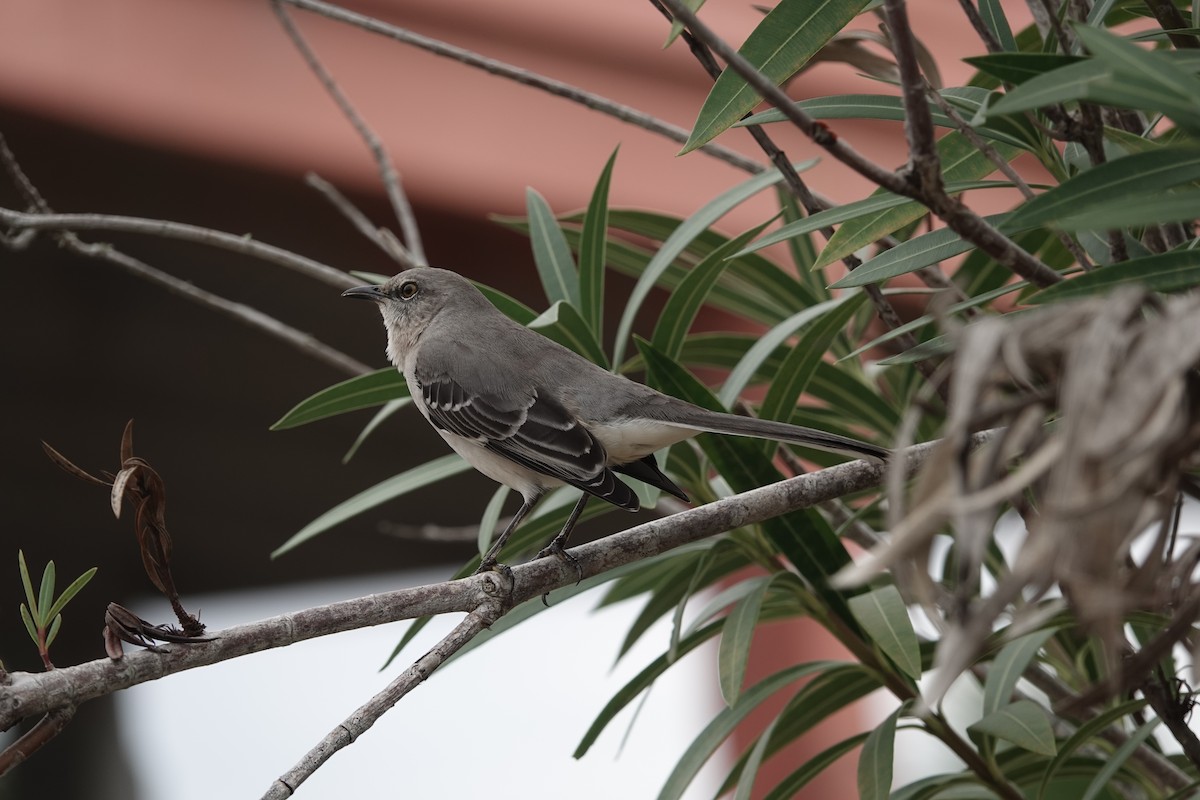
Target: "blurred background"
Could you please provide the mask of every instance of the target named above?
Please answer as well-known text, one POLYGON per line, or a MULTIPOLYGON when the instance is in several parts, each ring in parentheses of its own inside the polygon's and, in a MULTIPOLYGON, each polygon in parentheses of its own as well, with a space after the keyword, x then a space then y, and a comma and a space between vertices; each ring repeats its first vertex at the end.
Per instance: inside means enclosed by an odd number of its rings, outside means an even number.
MULTIPOLYGON (((142 572, 129 520, 113 520, 104 491, 69 477, 43 457, 42 439, 91 472, 116 469, 121 428, 135 418, 135 448, 166 480, 177 586, 213 629, 361 593, 444 579, 471 555, 472 545, 411 541, 381 532, 380 523, 475 525, 494 485, 471 473, 354 519, 275 561, 268 554, 315 516, 370 485, 444 453, 443 443, 410 409, 391 418, 347 465, 340 459, 372 414, 366 411, 279 433, 267 427, 301 399, 346 376, 296 350, 100 262, 62 253, 45 235, 26 251, 0 251, 3 488, 0 498, 0 655, 9 671, 41 668, 19 618, 18 547, 36 574, 54 558, 62 585, 92 565, 100 572, 69 608, 52 654, 61 666, 103 656, 99 630, 105 603, 120 601, 156 623, 171 615, 142 572)), ((265 0, 10 0, 0 5, 0 133, 55 211, 118 214, 173 220, 251 236, 346 270, 395 271, 389 261, 302 179, 309 170, 334 183, 378 224, 395 228, 371 154, 304 63, 265 0)), ((412 200, 430 259, 544 308, 526 240, 489 220, 489 215, 523 215, 525 187, 535 187, 558 213, 582 209, 608 156, 619 145, 610 203, 685 216, 748 176, 699 152, 676 159, 677 144, 558 98, 328 19, 292 9, 293 19, 394 159, 412 200)), ((610 672, 633 607, 590 613, 595 597, 569 601, 437 675, 302 790, 306 797, 353 796, 352 785, 421 796, 487 791, 499 797, 528 796, 526 781, 535 769, 569 782, 573 797, 644 796, 656 791, 676 758, 720 705, 710 650, 695 654, 669 689, 656 690, 619 759, 620 731, 606 731, 607 750, 571 762, 574 745, 613 691, 666 645, 666 632, 610 672)), ((393 624, 140 685, 114 701, 90 701, 52 745, 0 781, 0 797, 119 798, 254 796, 403 666, 376 672, 404 628, 393 624)), ((711 83, 681 42, 663 50, 668 26, 649 2, 560 3, 549 0, 367 0, 346 5, 365 14, 596 92, 689 128, 711 83)), ((383 330, 371 309, 341 300, 335 290, 272 265, 217 250, 147 236, 86 234, 210 291, 262 310, 375 367, 385 366, 383 330)), ((978 43, 963 20, 932 2, 911 8, 915 31, 935 53, 948 83, 960 79, 978 43)), ((788 625, 755 647, 750 681, 787 663, 837 655, 803 626, 788 625)), ((887 89, 843 64, 821 63, 790 84, 793 97, 887 89)), ((905 143, 898 124, 833 126, 884 165, 902 163, 905 143)), ((710 0, 703 18, 737 44, 762 17, 750 1, 710 0)), ((805 176, 816 190, 841 201, 862 198, 871 188, 835 164, 821 164, 805 176)), ((853 792, 853 758, 810 786, 812 798, 853 792)), ((768 199, 741 207, 719 226, 735 233, 773 214, 768 199)), ((771 131, 794 162, 819 155, 814 146, 776 125, 771 131)), ((610 272, 607 308, 618 311, 633 282, 610 272)), ((748 134, 734 130, 718 141, 762 162, 748 134)), ((870 707, 830 722, 847 733, 870 722, 870 707)), ((2 205, 23 208, 8 180, 0 182, 2 205)))

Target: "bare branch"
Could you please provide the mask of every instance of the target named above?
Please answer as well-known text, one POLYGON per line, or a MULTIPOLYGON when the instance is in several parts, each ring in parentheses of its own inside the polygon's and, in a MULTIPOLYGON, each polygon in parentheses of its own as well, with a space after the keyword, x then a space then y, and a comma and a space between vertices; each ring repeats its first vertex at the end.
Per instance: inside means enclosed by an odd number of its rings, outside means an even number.
POLYGON ((2 776, 34 754, 61 733, 74 715, 76 708, 72 705, 66 705, 51 710, 32 728, 0 753, 0 776, 2 776))
POLYGON ((973 0, 959 0, 959 4, 989 53, 1001 52, 1002 48, 1000 43, 982 18, 973 0))
POLYGON ((926 80, 922 74, 917 58, 915 41, 908 18, 905 0, 885 0, 885 11, 893 50, 900 74, 903 106, 905 111, 904 129, 908 140, 910 179, 915 179, 925 192, 944 194, 939 155, 935 143, 932 117, 925 95, 926 80))
MULTIPOLYGON (((491 572, 469 578, 383 593, 295 612, 213 633, 215 641, 202 644, 173 646, 164 654, 142 651, 127 654, 119 663, 103 659, 41 673, 11 672, 9 685, 0 687, 0 730, 20 720, 65 705, 74 705, 171 674, 322 636, 421 616, 455 612, 470 612, 491 600, 486 588, 496 579, 491 572)), ((884 467, 855 461, 782 481, 661 519, 657 519, 570 550, 586 578, 716 534, 880 485, 884 467)), ((577 570, 552 557, 513 567, 513 606, 579 580, 577 570)), ((906 474, 921 467, 936 443, 924 443, 898 454, 906 474)))
MULTIPOLYGON (((432 53, 574 102, 682 144, 687 141, 689 134, 687 130, 665 122, 641 111, 571 85, 479 54, 319 0, 282 0, 290 5, 420 48, 432 53)), ((748 173, 763 172, 764 166, 723 146, 709 144, 699 150, 748 173)))
POLYGON ((406 247, 402 248, 405 257, 398 259, 401 263, 413 263, 423 266, 428 264, 419 230, 411 204, 404 190, 399 175, 379 138, 365 122, 304 38, 280 0, 272 0, 272 8, 284 29, 312 71, 370 150, 380 173, 381 180, 398 221, 406 247))
POLYGON ((343 214, 360 233, 401 265, 403 269, 419 266, 407 249, 385 228, 377 227, 333 185, 315 173, 310 172, 305 175, 305 182, 325 197, 339 212, 343 214))

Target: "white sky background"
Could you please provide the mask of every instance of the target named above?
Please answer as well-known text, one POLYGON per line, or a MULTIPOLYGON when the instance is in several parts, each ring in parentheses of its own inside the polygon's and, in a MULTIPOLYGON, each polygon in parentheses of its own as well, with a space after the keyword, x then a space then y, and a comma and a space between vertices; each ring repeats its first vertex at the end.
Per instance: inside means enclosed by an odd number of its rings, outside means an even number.
MULTIPOLYGON (((682 659, 652 690, 621 750, 636 701, 613 721, 583 760, 571 758, 577 743, 612 695, 668 646, 669 627, 656 624, 614 669, 616 653, 641 603, 635 601, 594 612, 599 591, 556 603, 548 610, 441 670, 403 699, 360 739, 337 754, 298 789, 297 798, 400 797, 578 798, 653 797, 682 753, 722 706, 715 679, 715 644, 711 642, 682 659)), ((117 694, 121 738, 134 763, 142 800, 210 800, 214 798, 257 798, 325 735, 453 627, 462 614, 435 620, 386 672, 377 671, 409 623, 398 623, 330 636, 170 676, 117 694)), ((430 572, 395 574, 267 591, 193 597, 188 600, 212 631, 317 604, 444 579, 444 574, 430 572)), ((687 797, 711 798, 731 762, 719 758, 721 769, 706 769, 687 797)), ((162 617, 161 600, 145 600, 130 607, 146 618, 162 617)))

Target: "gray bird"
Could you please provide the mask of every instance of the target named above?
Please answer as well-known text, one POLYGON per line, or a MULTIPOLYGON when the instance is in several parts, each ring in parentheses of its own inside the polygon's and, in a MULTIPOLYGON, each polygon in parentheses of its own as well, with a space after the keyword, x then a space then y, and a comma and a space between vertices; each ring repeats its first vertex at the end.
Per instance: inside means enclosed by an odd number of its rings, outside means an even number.
POLYGON ((423 267, 403 271, 381 284, 351 288, 342 295, 377 302, 387 331, 387 357, 404 375, 416 407, 447 443, 475 469, 520 493, 523 504, 483 558, 478 571, 490 569, 513 530, 548 490, 566 483, 583 491, 561 532, 536 558, 551 554, 573 564, 563 545, 591 495, 633 512, 640 508, 635 492, 614 473, 630 476, 687 501, 687 495, 657 467, 653 452, 703 432, 741 435, 775 440, 882 461, 890 454, 883 448, 846 437, 794 425, 715 412, 669 396, 604 369, 551 340, 509 319, 466 279, 445 269, 423 267))

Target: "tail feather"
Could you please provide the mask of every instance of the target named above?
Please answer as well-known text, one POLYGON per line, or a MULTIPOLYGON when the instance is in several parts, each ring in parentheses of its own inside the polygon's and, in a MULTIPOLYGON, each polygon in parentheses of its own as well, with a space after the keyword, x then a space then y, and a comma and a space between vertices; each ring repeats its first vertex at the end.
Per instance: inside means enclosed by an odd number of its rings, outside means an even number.
MULTIPOLYGON (((779 441, 863 458, 883 464, 891 456, 891 450, 845 436, 783 422, 710 411, 697 407, 691 407, 682 419, 674 419, 669 423, 704 432, 738 435, 779 441)), ((674 412, 681 411, 675 407, 674 412)))

